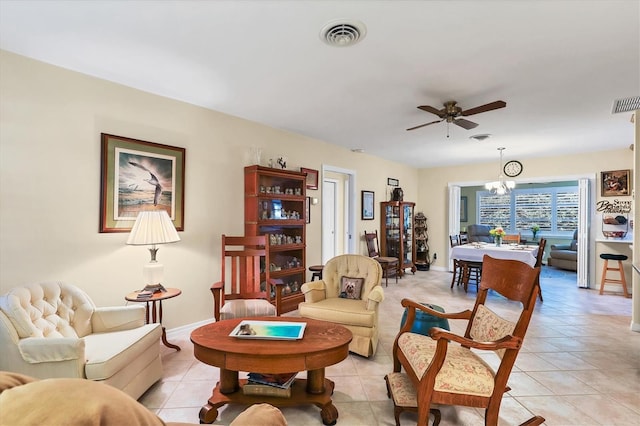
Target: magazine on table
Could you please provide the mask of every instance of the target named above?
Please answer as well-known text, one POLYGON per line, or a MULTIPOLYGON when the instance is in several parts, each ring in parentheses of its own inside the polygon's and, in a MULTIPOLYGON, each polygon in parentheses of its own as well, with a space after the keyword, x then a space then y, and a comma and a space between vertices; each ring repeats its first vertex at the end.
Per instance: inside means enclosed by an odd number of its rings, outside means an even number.
POLYGON ((287 340, 293 340, 302 339, 306 325, 306 323, 302 322, 263 321, 243 320, 233 329, 229 336, 248 339, 264 339, 287 340))

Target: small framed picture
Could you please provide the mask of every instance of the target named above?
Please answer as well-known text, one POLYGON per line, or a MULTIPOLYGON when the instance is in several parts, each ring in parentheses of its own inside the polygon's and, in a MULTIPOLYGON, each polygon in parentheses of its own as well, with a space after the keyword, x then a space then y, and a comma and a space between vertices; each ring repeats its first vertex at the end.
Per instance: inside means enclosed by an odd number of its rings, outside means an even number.
POLYGON ((388 178, 387 181, 387 185, 390 186, 399 186, 399 180, 394 178, 388 178))
POLYGON ((307 174, 306 179, 306 188, 309 189, 317 190, 318 188, 318 177, 319 173, 318 170, 310 169, 300 167, 300 171, 307 174))
POLYGON ((461 196, 460 201, 460 222, 467 222, 468 220, 468 210, 467 206, 468 202, 468 197, 466 196, 461 196))
POLYGON ((372 191, 366 191, 361 191, 362 220, 372 220, 374 219, 375 193, 372 191))
POLYGON ((614 196, 631 196, 631 170, 617 170, 615 171, 605 171, 601 172, 601 196, 605 197, 614 196))

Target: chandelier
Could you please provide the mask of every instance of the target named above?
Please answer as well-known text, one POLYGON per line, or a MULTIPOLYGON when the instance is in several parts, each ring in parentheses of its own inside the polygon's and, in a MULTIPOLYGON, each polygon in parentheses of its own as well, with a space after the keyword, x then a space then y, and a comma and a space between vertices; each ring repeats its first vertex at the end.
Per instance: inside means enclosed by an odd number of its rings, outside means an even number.
POLYGON ((500 151, 500 156, 499 175, 497 181, 489 182, 485 184, 485 188, 493 193, 493 194, 502 195, 508 194, 515 186, 515 182, 510 180, 505 180, 505 177, 503 173, 503 154, 504 146, 497 149, 500 151))

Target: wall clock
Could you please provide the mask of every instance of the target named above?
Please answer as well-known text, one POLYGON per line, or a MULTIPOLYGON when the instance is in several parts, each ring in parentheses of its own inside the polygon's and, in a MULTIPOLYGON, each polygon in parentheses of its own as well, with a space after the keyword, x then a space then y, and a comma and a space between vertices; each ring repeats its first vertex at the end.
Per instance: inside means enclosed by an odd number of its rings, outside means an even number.
POLYGON ((523 170, 523 166, 522 163, 516 160, 512 160, 507 162, 504 166, 503 170, 505 175, 509 177, 515 177, 521 174, 523 170))

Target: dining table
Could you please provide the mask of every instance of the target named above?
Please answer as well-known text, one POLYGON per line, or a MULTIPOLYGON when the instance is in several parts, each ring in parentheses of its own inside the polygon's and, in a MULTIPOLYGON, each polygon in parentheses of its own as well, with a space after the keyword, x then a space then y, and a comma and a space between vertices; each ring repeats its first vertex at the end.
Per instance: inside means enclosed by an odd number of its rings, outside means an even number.
POLYGON ((467 243, 469 244, 460 245, 452 247, 450 253, 450 258, 470 262, 482 262, 483 258, 485 254, 497 259, 508 259, 521 261, 531 266, 535 266, 539 245, 533 245, 509 244, 504 244, 497 246, 493 243, 467 243))

